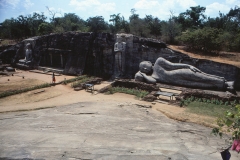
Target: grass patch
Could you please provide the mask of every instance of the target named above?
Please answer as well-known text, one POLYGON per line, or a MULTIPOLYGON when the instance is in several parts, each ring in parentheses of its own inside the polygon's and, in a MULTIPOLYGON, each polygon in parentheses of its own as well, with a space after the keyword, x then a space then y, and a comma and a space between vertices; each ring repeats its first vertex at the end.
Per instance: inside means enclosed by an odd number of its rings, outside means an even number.
POLYGON ((13 95, 26 92, 38 89, 50 87, 51 85, 49 83, 45 83, 43 84, 27 88, 16 90, 12 91, 8 91, 1 93, 0 94, 0 98, 2 98, 13 95))
POLYGON ((87 75, 83 75, 81 76, 80 76, 66 80, 61 81, 61 83, 68 84, 68 83, 72 83, 85 78, 87 77, 87 75))
POLYGON ((192 96, 184 100, 182 100, 180 106, 186 106, 187 110, 185 111, 197 114, 204 115, 208 116, 215 117, 223 116, 227 111, 232 110, 233 110, 234 106, 238 103, 236 100, 232 101, 227 101, 223 102, 222 100, 215 99, 197 98, 192 96))
POLYGON ((82 83, 84 83, 94 78, 95 77, 88 77, 86 76, 82 78, 75 81, 71 84, 71 87, 74 88, 82 85, 82 83))
POLYGON ((228 105, 220 105, 209 103, 207 103, 194 101, 192 102, 191 102, 186 106, 187 110, 187 112, 189 112, 197 114, 209 116, 214 117, 216 117, 224 115, 225 112, 231 109, 232 109, 232 107, 228 105))
POLYGON ((149 92, 142 90, 133 89, 122 87, 112 87, 112 89, 111 87, 107 93, 108 94, 113 94, 118 92, 120 93, 124 93, 132 95, 134 95, 139 98, 142 98, 149 94, 149 92))

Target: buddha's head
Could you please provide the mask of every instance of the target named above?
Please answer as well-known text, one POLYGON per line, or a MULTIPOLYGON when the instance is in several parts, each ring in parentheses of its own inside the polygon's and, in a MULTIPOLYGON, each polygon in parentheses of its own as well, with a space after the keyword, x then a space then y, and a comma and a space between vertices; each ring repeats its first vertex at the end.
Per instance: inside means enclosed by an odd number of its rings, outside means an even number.
POLYGON ((31 48, 31 44, 29 43, 27 43, 26 46, 27 49, 30 49, 31 48))
POLYGON ((144 61, 140 63, 139 66, 139 70, 144 73, 146 74, 150 74, 152 71, 152 63, 149 61, 144 61))

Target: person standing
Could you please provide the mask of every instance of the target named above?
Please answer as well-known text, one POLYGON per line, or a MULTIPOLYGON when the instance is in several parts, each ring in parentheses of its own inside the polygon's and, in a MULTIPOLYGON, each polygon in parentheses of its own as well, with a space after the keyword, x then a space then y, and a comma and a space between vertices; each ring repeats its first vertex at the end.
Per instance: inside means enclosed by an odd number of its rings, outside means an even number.
POLYGON ((54 72, 53 71, 52 78, 52 83, 56 83, 54 82, 56 81, 54 72))

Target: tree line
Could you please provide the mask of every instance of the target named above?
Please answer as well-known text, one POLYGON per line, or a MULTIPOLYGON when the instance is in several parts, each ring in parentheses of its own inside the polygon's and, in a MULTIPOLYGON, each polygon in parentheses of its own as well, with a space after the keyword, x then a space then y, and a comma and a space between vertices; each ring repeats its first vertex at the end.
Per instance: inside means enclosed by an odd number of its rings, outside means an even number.
POLYGON ((89 17, 87 20, 84 20, 74 13, 66 13, 60 17, 56 17, 56 13, 48 9, 50 16, 50 21, 47 21, 47 17, 42 13, 35 13, 25 16, 21 15, 16 18, 7 19, 0 23, 0 38, 5 39, 14 39, 21 40, 25 38, 52 33, 60 33, 68 31, 93 32, 98 33, 98 32, 123 33, 129 33, 143 37, 149 37, 159 39, 169 44, 182 44, 189 48, 196 50, 201 50, 207 52, 217 52, 222 50, 227 51, 240 51, 240 7, 237 6, 233 8, 226 14, 219 12, 219 16, 215 18, 208 17, 204 14, 206 9, 206 8, 198 5, 190 8, 176 16, 171 12, 168 20, 161 20, 157 17, 151 15, 147 15, 143 18, 140 18, 135 9, 131 9, 131 14, 127 19, 119 13, 110 15, 110 19, 107 23, 102 16, 89 17))

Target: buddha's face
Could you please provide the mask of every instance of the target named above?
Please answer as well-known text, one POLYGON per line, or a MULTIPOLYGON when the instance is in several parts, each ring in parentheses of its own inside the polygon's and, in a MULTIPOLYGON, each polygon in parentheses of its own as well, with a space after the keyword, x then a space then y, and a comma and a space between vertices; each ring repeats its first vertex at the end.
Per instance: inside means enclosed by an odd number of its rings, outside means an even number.
POLYGON ((140 71, 147 74, 152 72, 152 63, 149 61, 144 61, 140 63, 139 67, 140 71))

